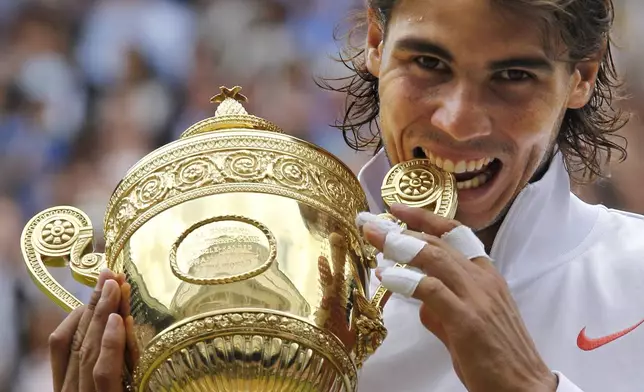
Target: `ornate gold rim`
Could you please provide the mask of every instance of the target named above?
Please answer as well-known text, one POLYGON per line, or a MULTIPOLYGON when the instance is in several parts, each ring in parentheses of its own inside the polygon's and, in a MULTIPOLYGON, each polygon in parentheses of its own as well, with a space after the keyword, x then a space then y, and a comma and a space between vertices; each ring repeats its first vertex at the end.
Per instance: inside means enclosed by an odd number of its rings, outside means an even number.
MULTIPOLYGON (((348 175, 349 179, 357 185, 362 193, 364 193, 351 169, 336 156, 316 145, 293 136, 262 130, 249 130, 241 128, 233 128, 217 131, 216 138, 211 134, 201 134, 188 138, 176 140, 158 148, 142 158, 129 169, 112 194, 107 206, 105 224, 109 214, 124 194, 140 181, 147 174, 151 174, 157 169, 185 158, 190 155, 197 156, 204 152, 198 148, 206 142, 219 142, 225 144, 231 140, 241 142, 240 137, 263 140, 268 142, 272 141, 289 143, 291 147, 302 147, 326 160, 325 167, 336 166, 348 175), (195 149, 191 153, 181 154, 176 151, 181 149, 186 150, 195 149)), ((257 149, 257 146, 239 144, 239 145, 232 144, 225 146, 222 150, 233 150, 239 148, 257 149)), ((212 152, 220 151, 213 147, 212 152)), ((365 197, 365 206, 367 205, 365 197)))
POLYGON ((345 378, 344 382, 348 390, 354 391, 357 383, 357 368, 337 337, 319 328, 308 321, 279 311, 267 311, 267 309, 245 309, 237 311, 219 311, 206 313, 183 320, 159 333, 150 342, 144 350, 139 363, 134 372, 134 380, 139 392, 146 392, 150 376, 159 366, 174 353, 195 343, 216 336, 227 336, 237 334, 249 335, 260 334, 295 341, 314 349, 317 353, 327 359, 345 378), (334 357, 328 356, 329 351, 334 357))
POLYGON ((106 237, 106 251, 108 262, 111 266, 127 239, 144 223, 158 213, 170 207, 194 198, 238 190, 283 195, 306 203, 317 208, 321 208, 349 228, 356 238, 360 238, 351 216, 368 209, 364 193, 357 179, 348 167, 331 154, 311 144, 289 136, 259 131, 249 131, 231 130, 222 132, 216 139, 209 135, 202 135, 174 142, 150 154, 133 167, 115 190, 108 204, 104 222, 106 237), (116 232, 112 228, 112 223, 117 227, 117 209, 122 202, 132 199, 137 186, 144 180, 152 180, 161 181, 160 173, 181 162, 204 157, 204 153, 260 152, 269 150, 281 154, 286 158, 307 163, 312 167, 325 172, 341 189, 346 199, 354 202, 340 205, 340 211, 331 208, 309 196, 301 195, 302 189, 292 190, 283 183, 278 184, 264 183, 260 181, 216 183, 193 190, 174 189, 173 184, 165 185, 164 195, 149 206, 137 211, 136 219, 127 222, 122 229, 116 232))
POLYGON ((249 279, 261 274, 267 270, 275 261, 277 257, 276 240, 274 236, 268 227, 258 221, 243 216, 231 215, 224 215, 203 220, 193 225, 181 234, 171 247, 169 258, 172 271, 176 277, 188 283, 200 285, 217 285, 237 282, 249 279), (184 272, 178 267, 176 259, 178 249, 181 243, 194 231, 205 225, 222 221, 234 221, 246 223, 257 227, 267 238, 269 245, 269 255, 266 261, 261 265, 245 273, 222 278, 202 278, 194 277, 184 272))

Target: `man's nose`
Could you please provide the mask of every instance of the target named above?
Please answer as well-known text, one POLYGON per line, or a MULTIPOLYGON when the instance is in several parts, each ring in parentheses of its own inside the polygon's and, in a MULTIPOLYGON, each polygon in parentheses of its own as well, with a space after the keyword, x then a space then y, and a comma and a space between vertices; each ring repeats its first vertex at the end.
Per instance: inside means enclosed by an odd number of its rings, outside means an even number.
POLYGON ((466 141, 489 135, 492 130, 492 121, 489 114, 487 106, 484 101, 484 95, 479 88, 472 86, 460 85, 456 85, 446 91, 445 90, 440 103, 433 113, 432 118, 432 125, 441 130, 449 134, 454 140, 461 141, 466 141))

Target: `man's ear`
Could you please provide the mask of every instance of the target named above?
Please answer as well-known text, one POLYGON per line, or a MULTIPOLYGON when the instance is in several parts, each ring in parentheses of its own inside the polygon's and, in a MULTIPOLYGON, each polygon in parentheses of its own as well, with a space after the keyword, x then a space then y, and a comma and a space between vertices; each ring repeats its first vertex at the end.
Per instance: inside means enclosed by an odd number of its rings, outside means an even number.
POLYGON ((367 70, 375 77, 379 77, 382 54, 383 41, 384 37, 382 27, 373 11, 369 9, 366 49, 365 53, 366 59, 365 58, 367 70))
POLYGON ((573 109, 579 109, 585 106, 589 101, 593 93, 601 61, 592 59, 580 62, 575 65, 573 71, 572 90, 568 100, 568 108, 573 109))

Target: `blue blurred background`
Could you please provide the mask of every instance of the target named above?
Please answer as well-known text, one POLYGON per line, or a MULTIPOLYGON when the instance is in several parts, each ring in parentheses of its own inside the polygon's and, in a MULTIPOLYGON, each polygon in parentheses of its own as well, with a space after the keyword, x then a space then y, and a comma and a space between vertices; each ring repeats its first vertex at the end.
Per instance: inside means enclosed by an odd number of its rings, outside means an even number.
MULTIPOLYGON (((221 85, 240 85, 250 100, 247 109, 278 124, 288 133, 313 142, 335 153, 357 172, 370 155, 349 151, 338 131, 328 126, 340 116, 344 97, 318 89, 312 78, 346 76, 347 69, 331 59, 339 53, 332 32, 363 0, 0 0, 0 391, 51 391, 47 338, 65 315, 39 292, 26 275, 19 248, 19 237, 26 220, 42 209, 61 204, 76 205, 91 216, 98 239, 103 235, 100 227, 109 196, 128 168, 151 150, 175 138, 191 124, 215 113, 209 101, 221 85)), ((644 212, 644 129, 637 117, 622 133, 629 138, 629 158, 625 163, 608 168, 612 179, 578 189, 578 193, 587 200, 637 212, 644 212)), ((644 47, 640 44, 644 33, 644 3, 640 0, 618 0, 617 61, 632 96, 621 104, 638 114, 644 111, 644 47)), ((73 282, 67 270, 55 273, 79 298, 86 299, 90 290, 73 282)))

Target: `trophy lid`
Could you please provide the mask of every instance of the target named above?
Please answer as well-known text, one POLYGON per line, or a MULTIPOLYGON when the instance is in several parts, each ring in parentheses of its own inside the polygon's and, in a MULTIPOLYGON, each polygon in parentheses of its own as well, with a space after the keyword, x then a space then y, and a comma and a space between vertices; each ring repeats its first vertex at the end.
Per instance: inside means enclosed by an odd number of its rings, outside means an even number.
POLYGON ((180 139, 182 139, 202 134, 219 130, 238 129, 260 130, 281 133, 285 133, 278 126, 267 120, 250 114, 246 111, 242 104, 248 101, 247 97, 239 92, 243 89, 239 86, 236 86, 231 89, 221 85, 219 94, 211 98, 210 102, 219 104, 214 116, 199 122, 191 126, 181 134, 180 139))

